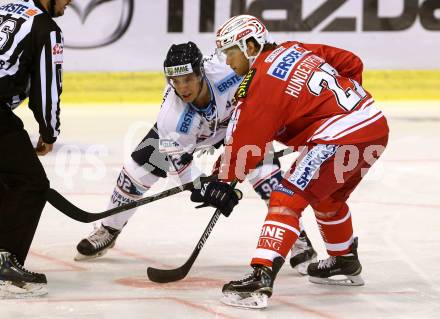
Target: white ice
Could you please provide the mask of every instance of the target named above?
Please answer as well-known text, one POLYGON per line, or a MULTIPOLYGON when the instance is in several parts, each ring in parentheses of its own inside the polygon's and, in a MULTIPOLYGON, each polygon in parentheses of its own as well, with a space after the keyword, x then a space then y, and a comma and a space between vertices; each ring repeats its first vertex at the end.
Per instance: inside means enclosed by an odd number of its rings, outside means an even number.
MULTIPOLYGON (((74 222, 47 204, 42 217, 26 265, 28 269, 46 273, 49 283, 49 294, 43 298, 24 300, 0 300, 0 319, 97 318, 254 318, 357 318, 440 318, 440 103, 401 102, 381 104, 388 115, 391 131, 391 138, 386 152, 350 199, 355 232, 359 239, 359 253, 366 285, 362 287, 340 287, 315 285, 292 271, 287 262, 280 273, 267 309, 262 311, 244 310, 227 307, 219 302, 223 283, 240 277, 250 271, 249 262, 254 250, 266 209, 247 184, 240 185, 246 195, 229 219, 221 217, 186 280, 168 284, 156 284, 149 281, 146 275, 147 266, 174 268, 184 263, 192 251, 213 212, 212 207, 196 211, 186 192, 142 207, 125 228, 113 249, 104 258, 87 262, 73 262, 76 244, 91 231, 92 225, 74 222)), ((158 106, 83 106, 77 107, 65 106, 62 111, 62 132, 54 153, 42 159, 53 187, 83 209, 96 212, 105 210, 123 159, 140 140, 154 122, 158 111, 158 106)), ((311 211, 304 213, 306 228, 321 258, 327 257, 311 211)), ((37 127, 30 111, 22 107, 18 111, 33 139, 37 140, 37 127)), ((213 156, 196 160, 207 172, 213 156)), ((151 194, 165 189, 168 185, 162 183, 151 190, 151 194)), ((283 159, 283 167, 287 166, 290 159, 283 159)))

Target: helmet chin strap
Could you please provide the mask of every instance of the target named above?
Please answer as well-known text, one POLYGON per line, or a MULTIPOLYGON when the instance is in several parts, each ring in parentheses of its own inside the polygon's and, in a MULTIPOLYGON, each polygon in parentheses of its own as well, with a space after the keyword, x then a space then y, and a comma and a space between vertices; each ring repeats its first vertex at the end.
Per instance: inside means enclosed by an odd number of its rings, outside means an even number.
POLYGON ((263 48, 264 47, 260 47, 260 48, 256 55, 254 56, 248 56, 247 52, 246 51, 245 55, 249 62, 249 68, 251 68, 253 64, 260 54, 262 52, 263 48))
POLYGON ((263 50, 263 46, 261 44, 257 54, 253 56, 249 56, 247 52, 247 46, 245 41, 243 41, 240 46, 239 46, 241 50, 247 59, 249 63, 249 69, 250 69, 255 61, 258 57, 262 51, 263 50))

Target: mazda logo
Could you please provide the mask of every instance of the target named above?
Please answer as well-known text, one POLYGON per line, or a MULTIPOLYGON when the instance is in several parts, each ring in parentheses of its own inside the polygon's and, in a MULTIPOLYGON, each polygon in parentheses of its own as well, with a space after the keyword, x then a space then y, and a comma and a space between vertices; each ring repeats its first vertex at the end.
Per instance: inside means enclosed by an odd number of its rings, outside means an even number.
MULTIPOLYGON (((111 33, 98 38, 94 37, 89 37, 87 32, 82 33, 83 38, 77 39, 70 41, 67 37, 66 47, 77 49, 88 49, 102 47, 115 42, 123 36, 129 27, 132 19, 134 8, 134 0, 91 0, 84 6, 80 6, 78 1, 73 1, 69 7, 76 15, 83 27, 86 23, 90 24, 89 18, 93 14, 98 14, 105 8, 104 4, 114 5, 119 2, 118 12, 110 12, 113 14, 107 18, 114 21, 114 28, 111 29, 111 33)), ((106 17, 99 16, 100 18, 105 20, 106 17)), ((96 21, 95 24, 102 21, 96 21)))

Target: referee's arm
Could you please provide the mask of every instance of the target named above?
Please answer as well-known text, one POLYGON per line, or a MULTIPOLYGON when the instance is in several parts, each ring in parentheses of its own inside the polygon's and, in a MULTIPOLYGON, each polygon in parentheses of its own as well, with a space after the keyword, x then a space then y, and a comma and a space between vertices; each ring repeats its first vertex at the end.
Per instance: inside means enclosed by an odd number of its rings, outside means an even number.
POLYGON ((36 53, 34 57, 34 62, 33 70, 30 81, 29 107, 33 112, 35 118, 39 124, 40 139, 47 144, 53 144, 56 140, 60 132, 60 97, 62 90, 62 74, 63 52, 63 40, 61 32, 57 31, 44 32, 44 34, 37 32, 36 47, 36 53))

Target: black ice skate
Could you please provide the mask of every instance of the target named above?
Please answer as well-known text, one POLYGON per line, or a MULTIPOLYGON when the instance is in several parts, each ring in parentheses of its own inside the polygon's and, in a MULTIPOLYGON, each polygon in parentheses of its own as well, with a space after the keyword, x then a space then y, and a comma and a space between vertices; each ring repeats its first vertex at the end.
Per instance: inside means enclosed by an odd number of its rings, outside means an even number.
POLYGON ((222 291, 224 296, 221 300, 223 303, 231 306, 258 309, 267 308, 268 297, 271 297, 273 290, 273 285, 276 275, 282 264, 284 262, 282 258, 277 258, 274 261, 274 265, 272 269, 266 266, 258 265, 254 266, 253 273, 246 275, 242 280, 232 281, 224 285, 222 291))
POLYGON ((101 224, 100 228, 95 228, 93 232, 86 238, 82 239, 77 246, 78 253, 73 260, 77 261, 81 261, 99 257, 103 256, 110 248, 114 247, 117 238, 121 231, 101 224))
POLYGON ((317 261, 316 256, 317 258, 317 253, 313 248, 311 243, 305 232, 306 231, 302 231, 299 237, 295 243, 291 250, 290 264, 292 268, 296 270, 299 274, 303 275, 307 275, 307 269, 308 265, 312 263, 317 261))
POLYGON ((362 268, 358 258, 357 249, 358 241, 356 237, 352 245, 352 250, 351 254, 342 256, 331 256, 324 260, 320 260, 319 262, 310 264, 307 269, 309 277, 309 281, 319 284, 339 285, 350 286, 359 286, 364 285, 364 281, 360 275, 362 268))
POLYGON ((19 263, 15 256, 7 251, 0 249, 0 299, 13 298, 23 298, 41 296, 47 294, 47 280, 45 275, 28 271, 19 263))

